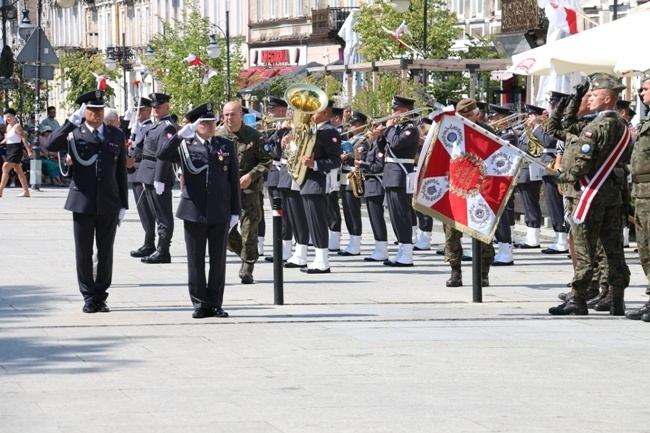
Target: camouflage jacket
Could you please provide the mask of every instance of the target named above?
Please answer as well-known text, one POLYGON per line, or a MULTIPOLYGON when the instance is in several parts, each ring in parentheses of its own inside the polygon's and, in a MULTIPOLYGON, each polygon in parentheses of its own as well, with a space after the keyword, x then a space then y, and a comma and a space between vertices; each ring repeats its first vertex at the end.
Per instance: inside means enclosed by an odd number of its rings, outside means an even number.
POLYGON ((248 173, 252 178, 252 182, 248 188, 241 192, 245 193, 258 192, 262 190, 264 173, 267 171, 272 163, 272 156, 265 147, 265 137, 257 130, 246 125, 242 125, 241 129, 236 132, 231 132, 224 124, 217 129, 216 135, 227 138, 236 144, 240 178, 248 173))
MULTIPOLYGON (((650 116, 648 116, 640 123, 638 128, 639 132, 637 140, 632 151, 631 162, 631 171, 633 175, 650 175, 650 116)), ((650 182, 643 182, 641 183, 633 183, 632 192, 632 196, 636 198, 650 198, 650 182)))

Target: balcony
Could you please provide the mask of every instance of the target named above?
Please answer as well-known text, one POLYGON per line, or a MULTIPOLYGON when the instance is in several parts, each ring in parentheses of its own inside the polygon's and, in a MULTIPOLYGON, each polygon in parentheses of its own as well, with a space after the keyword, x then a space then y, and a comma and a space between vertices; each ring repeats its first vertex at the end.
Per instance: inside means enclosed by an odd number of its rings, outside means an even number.
POLYGON ((347 7, 331 7, 333 8, 319 9, 312 9, 312 33, 313 37, 329 39, 340 44, 342 41, 338 36, 338 32, 339 32, 350 13, 357 8, 347 7))

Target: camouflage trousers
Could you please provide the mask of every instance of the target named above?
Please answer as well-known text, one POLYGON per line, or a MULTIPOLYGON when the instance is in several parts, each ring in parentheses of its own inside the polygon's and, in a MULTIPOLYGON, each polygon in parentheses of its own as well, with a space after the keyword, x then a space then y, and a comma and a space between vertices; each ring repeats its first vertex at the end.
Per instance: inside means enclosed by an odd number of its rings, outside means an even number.
POLYGON ((255 192, 246 193, 242 190, 241 197, 241 205, 242 209, 239 221, 239 226, 234 228, 229 234, 228 239, 228 249, 241 257, 242 261, 242 269, 247 270, 252 272, 255 264, 259 257, 258 242, 258 225, 261 218, 261 209, 259 195, 255 192))
POLYGON ((601 287, 607 288, 609 285, 608 280, 609 268, 607 258, 602 242, 599 237, 597 243, 596 250, 596 254, 594 259, 593 268, 593 274, 591 284, 591 288, 597 290, 601 287))
POLYGON ((646 290, 646 294, 650 295, 650 198, 637 198, 635 205, 635 214, 636 238, 641 266, 648 281, 648 287, 646 290))
MULTIPOLYGON (((445 239, 445 261, 450 263, 451 267, 460 266, 463 253, 461 241, 463 233, 451 227, 444 225, 445 239)), ((487 275, 494 260, 495 254, 494 246, 492 244, 488 244, 481 242, 481 258, 482 274, 487 275)))
MULTIPOLYGON (((610 289, 614 295, 623 296, 624 290, 629 284, 630 272, 625 260, 622 240, 621 215, 621 208, 619 204, 612 205, 597 194, 593 200, 586 218, 582 224, 576 224, 571 218, 571 231, 574 237, 574 244, 577 262, 573 280, 571 296, 585 300, 587 291, 592 281, 597 254, 599 238, 601 242, 608 264, 607 275, 607 280, 610 289)), ((579 201, 579 198, 567 198, 567 210, 572 214, 579 201)))

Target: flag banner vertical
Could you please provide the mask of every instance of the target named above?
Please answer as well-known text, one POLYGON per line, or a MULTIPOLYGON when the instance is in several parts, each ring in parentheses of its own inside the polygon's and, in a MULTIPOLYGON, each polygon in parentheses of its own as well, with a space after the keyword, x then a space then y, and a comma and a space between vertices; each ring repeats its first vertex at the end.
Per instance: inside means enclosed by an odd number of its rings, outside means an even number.
POLYGON ((435 131, 428 136, 429 144, 425 140, 426 151, 423 155, 424 160, 419 167, 417 184, 413 199, 413 209, 431 216, 452 227, 474 238, 486 243, 492 242, 498 221, 514 189, 517 177, 521 166, 522 158, 509 148, 510 144, 477 125, 450 111, 444 111, 435 118, 435 131))

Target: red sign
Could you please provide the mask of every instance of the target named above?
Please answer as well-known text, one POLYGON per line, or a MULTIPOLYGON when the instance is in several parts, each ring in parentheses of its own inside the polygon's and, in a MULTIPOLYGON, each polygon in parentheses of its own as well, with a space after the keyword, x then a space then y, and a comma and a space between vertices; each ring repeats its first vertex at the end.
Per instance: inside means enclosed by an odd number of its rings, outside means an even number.
POLYGON ((289 49, 283 49, 281 50, 263 50, 261 59, 263 64, 290 64, 289 57, 289 49))

